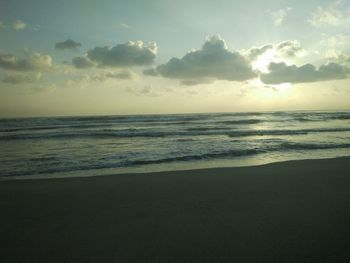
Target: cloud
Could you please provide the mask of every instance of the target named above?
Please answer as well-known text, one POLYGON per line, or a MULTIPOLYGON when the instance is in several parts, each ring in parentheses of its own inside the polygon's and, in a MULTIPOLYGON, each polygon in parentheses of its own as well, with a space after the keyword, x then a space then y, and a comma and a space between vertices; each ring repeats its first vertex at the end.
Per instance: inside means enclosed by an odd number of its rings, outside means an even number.
POLYGON ((139 66, 150 65, 154 60, 156 56, 157 52, 157 46, 155 42, 151 42, 146 45, 141 41, 130 41, 124 44, 119 44, 113 47, 96 47, 92 49, 87 52, 87 58, 89 59, 100 67, 122 67, 139 66))
POLYGON ((156 68, 148 68, 144 70, 143 69, 143 73, 144 75, 155 76, 159 76, 159 73, 158 73, 156 68))
POLYGON ((129 29, 130 27, 128 24, 124 23, 120 23, 119 26, 123 29, 129 29))
POLYGON ((348 53, 349 53, 350 49, 349 50, 350 44, 350 35, 348 34, 338 34, 333 36, 325 37, 320 43, 326 47, 325 56, 326 58, 331 59, 343 64, 346 63, 350 62, 348 53))
POLYGON ((342 1, 337 0, 333 3, 327 7, 326 8, 324 7, 318 6, 315 12, 312 13, 311 17, 308 21, 311 25, 318 28, 323 27, 331 26, 336 27, 350 25, 350 10, 341 10, 342 8, 342 1))
POLYGON ((132 80, 137 78, 137 74, 132 71, 127 69, 118 71, 102 71, 92 74, 73 75, 69 78, 64 80, 63 85, 63 86, 76 87, 82 87, 98 82, 104 82, 110 80, 117 80, 119 81, 132 80))
POLYGON ((8 53, 0 53, 0 68, 7 69, 5 70, 22 71, 35 71, 46 70, 52 67, 52 60, 51 56, 47 55, 42 55, 39 53, 33 52, 35 53, 27 53, 25 57, 24 58, 20 58, 12 54, 8 53))
POLYGON ((62 87, 67 87, 82 88, 90 84, 91 84, 91 80, 92 80, 91 76, 87 74, 82 74, 84 75, 73 76, 72 78, 66 79, 64 81, 62 85, 62 87))
POLYGON ((38 23, 37 25, 33 26, 32 30, 33 28, 33 31, 39 31, 41 27, 38 23))
POLYGON ((274 25, 275 26, 277 27, 282 25, 285 19, 288 14, 292 9, 291 7, 289 7, 282 9, 274 11, 268 10, 267 9, 267 13, 270 17, 274 25))
POLYGON ((105 71, 107 72, 102 72, 93 76, 89 76, 92 81, 104 81, 108 79, 128 80, 131 80, 136 78, 137 76, 133 71, 127 70, 123 70, 121 71, 115 72, 105 71))
POLYGON ((74 41, 72 39, 68 39, 65 41, 56 43, 55 45, 55 49, 60 50, 69 49, 74 50, 82 46, 82 44, 74 41))
POLYGON ((38 82, 41 78, 41 73, 37 72, 39 73, 33 73, 21 74, 15 73, 17 74, 7 74, 2 77, 2 82, 12 84, 31 83, 38 82))
POLYGON ((157 89, 150 85, 146 85, 142 87, 131 87, 129 86, 125 87, 125 91, 129 93, 134 94, 138 96, 144 96, 155 97, 159 97, 163 94, 170 91, 169 89, 157 89))
POLYGON ((330 59, 331 60, 336 61, 341 64, 344 65, 346 65, 350 63, 350 56, 340 51, 333 49, 329 49, 331 50, 327 50, 326 54, 326 58, 330 59))
POLYGON ((306 51, 302 46, 299 41, 295 40, 287 40, 276 44, 268 44, 261 47, 254 47, 247 50, 242 50, 242 52, 249 60, 254 61, 260 56, 271 50, 275 50, 276 56, 285 57, 299 57, 304 55, 307 53, 306 51))
POLYGON ((250 61, 254 61, 256 59, 260 56, 262 55, 267 51, 273 49, 275 49, 275 46, 273 44, 269 44, 261 47, 254 47, 247 50, 244 50, 242 51, 245 55, 250 61))
POLYGON ((20 20, 15 20, 17 21, 14 21, 13 25, 13 29, 16 30, 22 30, 26 28, 27 26, 24 22, 20 20))
POLYGON ((145 70, 143 74, 150 75, 160 75, 166 78, 179 79, 185 84, 189 85, 211 82, 215 80, 244 81, 255 77, 255 75, 248 60, 241 54, 237 52, 233 52, 229 51, 224 40, 219 35, 209 37, 201 49, 188 52, 186 55, 181 58, 172 58, 165 64, 160 65, 155 68, 145 70))
POLYGON ((266 84, 271 84, 294 83, 301 83, 323 81, 339 79, 345 79, 350 72, 350 68, 334 63, 329 63, 325 65, 321 65, 318 69, 312 64, 308 64, 298 67, 295 65, 288 65, 283 62, 279 63, 270 63, 269 69, 270 73, 262 74, 260 76, 261 81, 266 84))
POLYGON ((335 48, 335 47, 339 48, 343 47, 348 48, 350 45, 350 35, 348 34, 342 33, 344 34, 339 34, 328 37, 322 40, 321 43, 322 44, 329 47, 335 48))
POLYGON ((95 66, 95 62, 94 64, 88 57, 84 56, 80 57, 75 57, 72 61, 72 63, 75 67, 79 69, 83 69, 90 68, 95 66))
POLYGON ((136 75, 135 74, 135 73, 129 70, 125 70, 118 72, 112 75, 111 76, 118 79, 134 79, 136 75))
POLYGON ((350 56, 346 54, 341 53, 341 54, 338 55, 337 60, 340 62, 338 63, 345 64, 349 64, 350 62, 350 56))
POLYGON ((289 40, 279 43, 276 48, 276 49, 281 55, 282 56, 289 57, 293 57, 302 56, 306 54, 306 52, 302 47, 300 43, 296 40, 289 40))
POLYGON ((267 73, 269 64, 272 62, 278 63, 278 62, 294 60, 295 58, 299 58, 307 55, 307 52, 301 45, 297 40, 288 40, 275 44, 268 44, 261 47, 254 47, 247 50, 241 50, 240 52, 251 62, 253 70, 259 71, 260 72, 267 73))

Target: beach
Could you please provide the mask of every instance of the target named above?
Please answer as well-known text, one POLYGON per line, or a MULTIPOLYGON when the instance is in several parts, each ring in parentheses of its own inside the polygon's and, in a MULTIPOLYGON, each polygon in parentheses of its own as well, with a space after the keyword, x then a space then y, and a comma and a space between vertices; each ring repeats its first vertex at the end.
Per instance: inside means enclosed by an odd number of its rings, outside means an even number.
POLYGON ((260 166, 206 169, 138 174, 124 174, 79 178, 24 180, 0 181, 0 228, 1 262, 168 262, 350 262, 349 246, 350 242, 350 156, 341 158, 279 162, 260 166))

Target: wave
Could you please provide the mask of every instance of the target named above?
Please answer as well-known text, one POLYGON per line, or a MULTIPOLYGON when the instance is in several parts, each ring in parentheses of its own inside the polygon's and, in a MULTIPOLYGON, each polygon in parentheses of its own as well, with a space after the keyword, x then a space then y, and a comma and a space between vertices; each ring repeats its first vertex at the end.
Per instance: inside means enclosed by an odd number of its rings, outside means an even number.
POLYGON ((85 129, 94 128, 111 127, 111 125, 109 124, 97 124, 99 125, 93 124, 81 124, 79 125, 65 125, 47 126, 27 127, 22 127, 8 128, 0 129, 0 133, 3 132, 13 132, 32 131, 50 130, 65 129, 85 129))
POLYGON ((314 142, 310 143, 306 142, 290 142, 275 140, 271 146, 268 142, 258 147, 253 147, 246 149, 232 149, 195 154, 173 155, 167 154, 158 158, 147 158, 147 155, 142 159, 134 157, 121 156, 116 156, 96 158, 93 162, 88 162, 81 160, 78 162, 71 162, 68 160, 63 160, 52 156, 23 159, 20 163, 29 161, 32 165, 24 169, 7 169, 0 171, 0 176, 17 176, 36 175, 58 173, 77 172, 81 171, 133 167, 137 166, 162 164, 180 162, 203 161, 222 159, 229 159, 237 157, 252 156, 260 154, 275 153, 286 151, 301 150, 310 150, 339 149, 350 148, 350 143, 338 144, 340 143, 320 143, 314 142))
POLYGON ((12 134, 0 135, 0 140, 17 140, 40 139, 50 139, 73 138, 101 138, 99 139, 108 138, 122 138, 145 137, 152 137, 156 138, 178 136, 197 136, 210 135, 208 136, 222 135, 232 137, 264 136, 273 135, 303 135, 311 133, 340 132, 345 132, 350 131, 350 128, 328 128, 310 129, 288 130, 243 130, 227 131, 218 129, 210 130, 204 127, 204 130, 196 130, 188 131, 190 130, 174 131, 154 131, 147 129, 138 129, 110 130, 94 131, 66 132, 54 133, 38 134, 34 133, 30 134, 12 134))
POLYGON ((276 135, 305 135, 310 133, 314 133, 335 132, 345 132, 350 131, 350 128, 322 128, 318 129, 309 129, 289 130, 253 130, 237 131, 232 133, 227 136, 232 137, 236 137, 255 136, 276 135))
POLYGON ((340 120, 350 120, 350 114, 348 114, 342 115, 344 114, 340 115, 330 117, 333 119, 340 120))
MULTIPOLYGON (((142 165, 158 164, 176 162, 207 160, 219 158, 224 158, 244 156, 258 154, 264 152, 263 150, 259 149, 248 149, 244 150, 231 150, 213 153, 209 153, 193 155, 186 155, 164 158, 154 159, 119 161, 121 162, 102 163, 104 162, 94 163, 87 163, 83 165, 73 166, 63 166, 61 161, 55 165, 45 166, 50 168, 39 170, 35 169, 34 165, 32 166, 33 170, 19 171, 13 171, 6 173, 0 175, 1 176, 18 176, 37 175, 44 174, 61 173, 81 171, 105 169, 130 167, 142 165)), ((36 161, 45 161, 45 159, 41 160, 36 158, 36 161)))
POLYGON ((262 120, 256 119, 250 119, 246 120, 234 120, 222 121, 218 123, 227 124, 256 124, 262 122, 262 120))
POLYGON ((186 128, 185 130, 188 131, 213 131, 228 130, 232 130, 232 127, 194 127, 190 128, 186 128))
POLYGON ((338 116, 326 116, 313 118, 307 117, 300 117, 294 118, 295 121, 304 122, 318 122, 322 121, 339 120, 350 120, 350 114, 349 116, 345 115, 340 115, 338 116))
POLYGON ((350 120, 350 112, 248 112, 242 113, 226 113, 204 114, 191 114, 187 115, 183 114, 175 115, 140 115, 118 116, 94 116, 66 117, 34 118, 0 119, 0 133, 9 132, 21 132, 40 131, 60 129, 77 129, 104 128, 123 125, 129 126, 133 125, 138 126, 171 126, 210 125, 246 125, 264 123, 287 123, 291 121, 302 122, 315 122, 336 120, 343 121, 350 120))
POLYGON ((157 159, 151 160, 140 160, 130 161, 129 164, 132 165, 137 165, 156 164, 167 163, 172 162, 187 161, 206 160, 220 158, 237 157, 242 156, 253 155, 265 152, 264 150, 260 149, 247 149, 245 150, 230 150, 221 152, 213 153, 209 153, 194 155, 187 155, 174 157, 157 159))
POLYGON ((285 142, 280 145, 281 149, 301 150, 314 150, 331 149, 335 149, 350 148, 350 144, 346 143, 342 144, 328 143, 329 144, 321 143, 299 143, 289 142, 285 142))

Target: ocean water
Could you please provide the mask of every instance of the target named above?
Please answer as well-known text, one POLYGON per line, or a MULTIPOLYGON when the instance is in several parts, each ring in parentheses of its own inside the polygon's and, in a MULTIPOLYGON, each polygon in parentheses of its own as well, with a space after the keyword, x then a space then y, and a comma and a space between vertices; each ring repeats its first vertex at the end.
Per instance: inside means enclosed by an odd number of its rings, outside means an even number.
POLYGON ((124 173, 218 167, 254 165, 286 160, 350 156, 350 111, 304 111, 294 112, 264 112, 164 115, 103 116, 0 119, 0 178, 20 178, 85 176, 124 173))

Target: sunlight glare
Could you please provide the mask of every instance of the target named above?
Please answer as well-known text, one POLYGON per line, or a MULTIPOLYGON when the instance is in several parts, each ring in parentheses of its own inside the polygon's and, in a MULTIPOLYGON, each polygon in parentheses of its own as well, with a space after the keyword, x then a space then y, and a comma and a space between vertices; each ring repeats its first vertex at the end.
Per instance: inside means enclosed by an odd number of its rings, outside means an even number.
POLYGON ((274 49, 270 49, 258 57, 252 64, 252 66, 253 70, 257 70, 263 73, 268 73, 268 67, 271 62, 278 62, 277 55, 277 51, 274 49))

